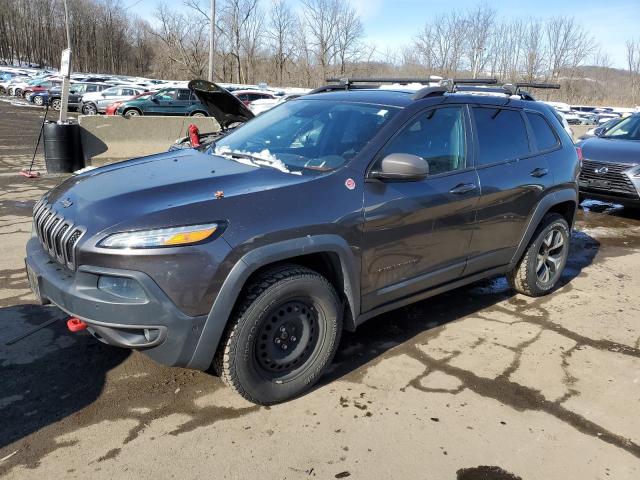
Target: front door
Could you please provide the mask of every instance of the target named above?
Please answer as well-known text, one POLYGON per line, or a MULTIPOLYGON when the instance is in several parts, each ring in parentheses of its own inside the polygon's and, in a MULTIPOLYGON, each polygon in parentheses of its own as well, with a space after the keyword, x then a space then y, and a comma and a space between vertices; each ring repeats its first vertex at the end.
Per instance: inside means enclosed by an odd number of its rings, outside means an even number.
POLYGON ((370 181, 365 184, 363 249, 362 256, 362 282, 363 312, 458 278, 464 270, 480 191, 477 174, 468 161, 471 142, 468 117, 464 106, 448 106, 425 110, 412 119, 384 148, 376 160, 378 162, 391 153, 407 153, 420 156, 429 162, 429 175, 424 180, 412 182, 370 181))

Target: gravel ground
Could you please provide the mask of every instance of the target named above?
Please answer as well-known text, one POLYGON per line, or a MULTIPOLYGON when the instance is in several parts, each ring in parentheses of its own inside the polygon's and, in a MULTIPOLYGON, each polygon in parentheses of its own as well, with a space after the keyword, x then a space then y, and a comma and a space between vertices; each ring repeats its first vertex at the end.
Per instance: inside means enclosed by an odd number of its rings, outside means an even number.
MULTIPOLYGON (((256 407, 236 396, 209 373, 161 367, 137 353, 105 346, 89 336, 69 334, 63 325, 64 314, 54 307, 37 306, 28 288, 23 261, 24 245, 30 233, 30 214, 34 201, 61 178, 26 179, 16 173, 30 163, 43 111, 0 101, 0 444, 0 476, 7 478, 246 478, 287 479, 311 478, 513 480, 554 479, 639 479, 640 475, 640 329, 637 298, 640 291, 640 213, 596 202, 581 210, 572 242, 572 254, 560 288, 547 298, 532 299, 512 294, 500 276, 373 319, 353 334, 345 334, 332 369, 312 392, 294 401, 270 408, 256 407), (44 327, 18 341, 14 338, 46 323, 44 327)), ((42 170, 42 157, 37 155, 36 168, 42 170)))

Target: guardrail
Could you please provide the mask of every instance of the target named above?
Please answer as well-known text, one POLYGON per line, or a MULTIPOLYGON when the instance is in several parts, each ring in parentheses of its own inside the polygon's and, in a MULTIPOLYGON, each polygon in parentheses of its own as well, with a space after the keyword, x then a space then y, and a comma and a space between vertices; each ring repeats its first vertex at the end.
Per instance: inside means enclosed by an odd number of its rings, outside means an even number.
POLYGON ((85 165, 101 165, 132 158, 166 151, 178 138, 187 136, 189 124, 194 124, 198 127, 201 133, 218 132, 219 126, 215 119, 209 117, 147 116, 126 117, 120 116, 95 116, 78 116, 85 165))

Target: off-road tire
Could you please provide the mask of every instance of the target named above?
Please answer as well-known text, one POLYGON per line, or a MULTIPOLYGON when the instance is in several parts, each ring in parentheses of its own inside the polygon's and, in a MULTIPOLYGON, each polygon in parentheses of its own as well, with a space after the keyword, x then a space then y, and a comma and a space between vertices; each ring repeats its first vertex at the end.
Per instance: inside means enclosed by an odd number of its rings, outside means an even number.
POLYGON ((511 288, 517 292, 528 296, 535 297, 546 295, 552 291, 561 277, 565 267, 568 256, 570 237, 570 228, 565 218, 559 214, 553 213, 545 215, 534 233, 532 238, 522 257, 513 270, 507 273, 506 277, 511 288), (558 274, 548 282, 543 282, 539 279, 537 270, 538 254, 546 236, 554 229, 559 231, 563 235, 564 245, 563 257, 561 264, 558 268, 558 274))
MULTIPOLYGON (((266 271, 258 276, 244 289, 218 349, 214 362, 214 369, 222 378, 225 383, 246 399, 256 404, 267 405, 278 403, 292 398, 304 392, 316 382, 333 359, 341 336, 343 308, 339 298, 330 282, 315 271, 298 265, 283 265, 266 271), (267 342, 272 342, 271 335, 267 337, 265 329, 278 315, 282 315, 280 308, 298 300, 306 302, 311 306, 317 326, 315 344, 309 346, 311 352, 284 376, 280 376, 263 368, 258 357, 267 342)), ((278 327, 274 323, 274 334, 278 327)))

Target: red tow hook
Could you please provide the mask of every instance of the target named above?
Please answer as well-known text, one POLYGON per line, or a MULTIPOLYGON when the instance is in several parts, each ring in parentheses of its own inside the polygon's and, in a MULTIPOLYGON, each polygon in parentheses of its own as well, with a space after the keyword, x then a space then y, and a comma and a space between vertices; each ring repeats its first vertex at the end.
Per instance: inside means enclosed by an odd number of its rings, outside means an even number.
POLYGON ((190 124, 188 128, 190 143, 193 148, 196 148, 200 146, 200 143, 199 130, 197 126, 193 124, 190 124))
POLYGON ((70 331, 75 333, 86 329, 88 326, 85 322, 75 317, 70 317, 67 321, 67 326, 69 330, 70 331))

